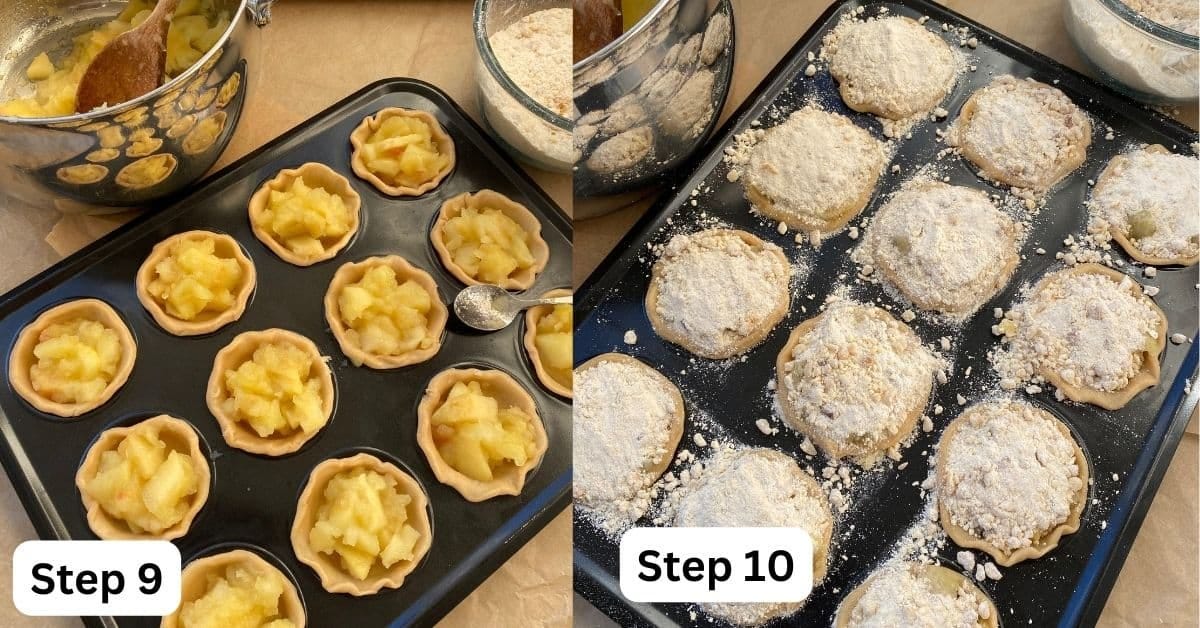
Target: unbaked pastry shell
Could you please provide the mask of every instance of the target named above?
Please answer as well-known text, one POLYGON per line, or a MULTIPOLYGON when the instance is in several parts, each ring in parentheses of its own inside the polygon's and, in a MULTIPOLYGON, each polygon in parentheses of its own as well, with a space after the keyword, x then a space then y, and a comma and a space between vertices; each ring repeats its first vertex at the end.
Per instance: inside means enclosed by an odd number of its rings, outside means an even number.
POLYGON ((353 150, 350 162, 352 169, 357 176, 370 183, 381 192, 390 196, 419 196, 437 187, 441 182, 454 168, 456 160, 454 143, 439 122, 429 112, 392 107, 383 109, 371 116, 366 117, 354 130, 349 137, 353 150), (385 119, 396 116, 416 118, 427 123, 431 130, 431 137, 440 153, 449 156, 448 164, 431 179, 418 186, 398 186, 387 183, 368 169, 360 152, 372 133, 378 130, 385 119))
POLYGON ((359 229, 361 199, 348 180, 324 164, 309 162, 297 168, 282 170, 272 179, 263 184, 249 200, 248 213, 253 233, 265 245, 281 259, 294 265, 304 267, 335 257, 351 240, 359 229), (319 187, 343 200, 350 214, 350 228, 346 234, 326 246, 321 254, 312 256, 300 255, 289 249, 263 224, 262 214, 268 207, 271 191, 287 191, 296 179, 302 179, 308 187, 319 187))
MULTIPOLYGON (((1117 410, 1123 407, 1140 392, 1159 383, 1161 366, 1158 360, 1165 347, 1167 332, 1167 317, 1153 300, 1145 296, 1139 283, 1130 279, 1129 287, 1133 295, 1146 303, 1158 316, 1157 338, 1153 339, 1153 350, 1142 350, 1142 367, 1122 389, 1109 392, 1076 386, 1065 382, 1057 372, 1048 370, 1040 373, 1068 398, 1076 402, 1087 403, 1109 410, 1117 410)), ((1078 264, 1060 272, 1074 274, 1096 274, 1106 276, 1119 284, 1129 276, 1115 270, 1095 263, 1078 264)))
POLYGON ((129 378, 136 359, 137 347, 133 336, 123 320, 113 308, 106 303, 97 299, 86 298, 66 302, 45 311, 19 332, 9 359, 9 379, 14 391, 36 409, 42 412, 65 418, 76 417, 93 410, 108 402, 129 378), (30 368, 38 362, 32 351, 37 346, 40 333, 48 326, 74 317, 80 317, 101 323, 116 333, 122 349, 122 355, 112 379, 97 399, 86 403, 59 403, 46 398, 34 390, 30 378, 30 368))
MULTIPOLYGON (((769 335, 785 316, 790 305, 790 292, 784 287, 783 298, 777 302, 771 311, 751 333, 730 344, 722 351, 710 352, 697 345, 684 333, 676 329, 672 323, 662 318, 658 311, 658 300, 661 289, 662 265, 671 261, 661 259, 653 264, 651 278, 645 299, 645 305, 648 317, 655 332, 661 337, 677 345, 698 356, 711 359, 726 359, 740 355, 761 343, 769 335)), ((761 239, 745 231, 728 229, 716 229, 711 231, 726 232, 737 236, 754 249, 754 254, 767 254, 775 256, 791 276, 791 265, 781 250, 767 247, 761 239)))
MULTIPOLYGON (((552 377, 548 370, 543 366, 540 353, 536 345, 537 325, 541 318, 551 313, 555 306, 551 305, 542 305, 526 310, 525 319, 525 333, 523 337, 523 345, 534 368, 535 373, 542 385, 555 394, 570 399, 573 395, 572 387, 565 385, 552 377)), ((568 289, 556 289, 545 293, 543 297, 550 297, 569 296, 573 293, 568 289)))
MULTIPOLYGON (((806 232, 819 232, 826 235, 838 232, 865 208, 873 194, 887 158, 879 162, 857 195, 840 206, 826 208, 821 218, 809 215, 798 215, 794 212, 777 206, 775 200, 757 188, 743 172, 743 186, 747 197, 757 212, 771 219, 785 223, 788 227, 806 232)), ((867 133, 848 119, 839 116, 838 123, 848 125, 867 133)), ((875 138, 868 135, 868 141, 877 142, 875 138)))
MULTIPOLYGON (((1200 262, 1200 254, 1189 257, 1166 258, 1149 255, 1140 250, 1124 231, 1113 229, 1109 231, 1113 239, 1118 242, 1130 257, 1140 262, 1153 266, 1174 265, 1191 266, 1200 262)), ((1093 192, 1093 196, 1103 190, 1108 183, 1109 178, 1129 160, 1126 154, 1114 156, 1098 177, 1093 192)), ((1143 149, 1147 152, 1162 154, 1171 154, 1163 145, 1154 144, 1143 149)))
MULTIPOLYGON (((856 111, 874 114, 880 117, 895 120, 901 120, 915 116, 923 112, 928 112, 942 102, 953 88, 955 80, 951 80, 948 84, 944 85, 936 97, 931 95, 924 101, 917 103, 906 103, 908 107, 901 107, 898 102, 895 106, 873 102, 871 98, 856 99, 852 83, 852 76, 834 74, 831 68, 831 73, 838 84, 841 97, 848 107, 856 111)), ((924 31, 931 36, 931 45, 944 47, 948 53, 954 54, 952 50, 944 40, 928 31, 924 31)), ((906 16, 899 16, 899 18, 908 22, 915 28, 926 30, 918 22, 906 16)), ((930 56, 926 58, 931 61, 934 57, 930 56)))
POLYGON ((525 290, 532 287, 538 274, 544 270, 549 258, 549 247, 540 234, 541 225, 537 217, 524 206, 495 191, 484 189, 474 193, 464 193, 451 198, 443 203, 430 234, 431 242, 445 268, 457 279, 467 285, 481 285, 485 283, 471 277, 453 260, 453 256, 445 244, 444 225, 449 219, 459 216, 464 208, 492 208, 498 210, 518 224, 531 237, 527 247, 534 258, 532 266, 518 271, 496 285, 509 290, 525 290))
POLYGON ((299 428, 288 434, 262 437, 247 423, 229 415, 223 408, 223 402, 230 398, 225 383, 225 373, 251 360, 255 350, 266 344, 286 344, 299 348, 313 359, 313 371, 308 375, 319 379, 323 414, 326 420, 321 429, 327 425, 333 411, 335 393, 332 376, 326 360, 314 343, 306 337, 288 330, 274 328, 261 331, 243 332, 217 353, 207 386, 206 401, 209 409, 219 424, 226 443, 235 448, 252 453, 270 456, 279 456, 294 452, 318 434, 320 429, 307 434, 299 428))
POLYGON ((102 540, 172 540, 184 536, 208 498, 210 488, 211 474, 208 459, 200 445, 200 441, 195 429, 186 421, 163 414, 142 421, 132 426, 111 428, 103 431, 89 449, 75 476, 75 482, 86 510, 89 527, 102 540), (96 476, 102 452, 115 450, 135 426, 152 425, 157 428, 157 436, 171 450, 186 454, 190 457, 198 482, 197 492, 190 496, 191 505, 179 522, 157 534, 144 533, 133 533, 123 520, 111 516, 84 490, 87 483, 96 476))
MULTIPOLYGON (((822 313, 799 324, 792 332, 776 360, 776 397, 782 411, 784 422, 811 439, 817 446, 829 456, 836 459, 849 458, 861 466, 868 467, 889 449, 902 441, 913 431, 929 400, 933 388, 931 376, 928 386, 920 400, 905 410, 904 418, 895 434, 881 438, 868 446, 859 446, 849 443, 841 443, 823 434, 820 429, 798 415, 787 398, 786 372, 785 365, 792 361, 794 348, 817 324, 826 313, 822 313)), ((885 312, 878 309, 870 309, 871 315, 882 320, 895 321, 885 312)), ((909 327, 904 326, 915 342, 921 344, 909 327)))
POLYGON ((224 577, 229 567, 242 566, 257 574, 274 572, 286 583, 279 599, 280 616, 291 621, 298 628, 304 628, 306 624, 305 610, 294 583, 287 575, 257 554, 243 549, 236 549, 194 560, 184 567, 181 577, 181 599, 176 611, 162 618, 159 628, 180 628, 180 612, 184 603, 197 600, 209 592, 208 576, 224 577))
MULTIPOLYGON (((1032 180, 1019 180, 993 164, 970 144, 962 141, 958 147, 962 154, 977 167, 986 179, 1014 187, 1031 189, 1036 192, 1045 192, 1081 165, 1086 158, 1087 150, 1091 143, 1092 128, 1090 119, 1085 113, 1082 117, 1083 123, 1083 141, 1068 147, 1067 157, 1054 167, 1037 173, 1032 180)), ((978 108, 977 98, 981 90, 991 87, 992 83, 972 93, 963 106, 951 132, 957 134, 969 125, 978 108)), ((1017 79, 1023 87, 1031 81, 1024 79, 1017 79)), ((1042 83, 1033 81, 1034 86, 1049 87, 1042 83)))
MULTIPOLYGON (((976 623, 977 628, 999 628, 999 613, 991 599, 964 575, 958 572, 940 565, 915 564, 924 570, 926 579, 933 584, 936 590, 955 596, 963 583, 967 584, 974 593, 977 600, 985 601, 990 611, 989 617, 976 623)), ((880 577, 884 573, 877 571, 845 597, 839 606, 834 621, 834 628, 847 628, 853 611, 876 577, 880 577)))
POLYGON ((479 502, 501 495, 519 495, 523 488, 527 474, 538 466, 548 447, 547 435, 533 398, 516 380, 504 372, 492 369, 452 368, 440 372, 431 379, 418 406, 417 440, 431 468, 439 481, 455 489, 468 501, 479 502), (443 405, 450 390, 457 382, 479 381, 484 394, 498 401, 502 408, 515 406, 529 417, 534 439, 534 451, 525 464, 519 467, 508 463, 494 473, 494 478, 487 482, 478 481, 459 472, 444 461, 434 441, 432 433, 432 414, 443 405))
POLYGON ((417 567, 430 548, 432 540, 432 531, 427 510, 429 498, 418 482, 398 467, 366 453, 360 453, 350 457, 330 459, 318 464, 312 471, 298 501, 297 510, 290 534, 291 542, 296 557, 315 571, 324 589, 332 593, 345 593, 355 596, 373 595, 384 588, 400 589, 409 574, 417 567), (311 548, 308 538, 316 520, 326 484, 338 473, 359 468, 365 468, 395 479, 397 488, 412 499, 407 508, 408 524, 418 532, 419 538, 413 550, 413 560, 396 562, 384 571, 378 562, 372 565, 372 574, 366 580, 358 580, 344 571, 337 555, 329 555, 317 552, 311 548))
POLYGON ((335 272, 324 299, 325 318, 343 353, 356 365, 363 365, 376 369, 393 369, 419 363, 430 359, 440 350, 445 326, 448 319, 448 311, 439 294, 437 285, 429 274, 399 256, 390 255, 379 257, 371 257, 356 263, 350 262, 343 265, 335 272), (424 349, 416 349, 399 355, 380 355, 368 353, 352 341, 347 334, 347 327, 340 317, 338 299, 344 287, 352 283, 358 282, 369 269, 381 265, 394 269, 398 283, 413 280, 430 294, 432 307, 428 314, 427 333, 434 341, 433 345, 424 349))
MULTIPOLYGON (((811 538, 813 551, 812 581, 815 586, 821 583, 827 573, 828 565, 828 556, 833 530, 833 517, 823 490, 813 477, 801 469, 794 459, 778 451, 760 448, 748 450, 744 455, 752 455, 770 458, 782 458, 791 463, 789 467, 796 483, 807 485, 806 493, 820 497, 820 502, 828 523, 818 533, 817 537, 811 538)), ((751 603, 759 613, 759 620, 755 622, 741 622, 720 612, 721 608, 725 604, 702 604, 702 608, 706 613, 722 619, 734 625, 750 626, 763 624, 778 618, 793 615, 804 606, 804 602, 786 602, 782 603, 751 603)))
POLYGON ((239 319, 245 310, 256 283, 256 269, 235 239, 229 235, 201 230, 193 230, 174 235, 158 243, 140 267, 136 276, 136 293, 143 306, 164 330, 176 336, 191 336, 211 333, 239 319), (170 255, 170 248, 175 242, 193 238, 212 238, 216 245, 214 254, 220 257, 236 260, 243 273, 241 284, 236 291, 233 306, 219 313, 203 312, 196 319, 189 321, 179 319, 169 314, 166 310, 148 291, 148 285, 156 278, 155 265, 170 255))
MULTIPOLYGON (((1029 547, 1005 550, 977 537, 953 522, 949 510, 941 499, 938 504, 938 521, 951 539, 959 546, 983 551, 992 556, 999 565, 1009 567, 1025 560, 1040 558, 1055 548, 1062 537, 1073 533, 1078 530, 1087 499, 1090 471, 1088 460, 1068 427, 1047 411, 1037 408, 1042 413, 1053 420, 1056 428, 1071 441, 1082 485, 1072 501, 1071 511, 1065 521, 1038 536, 1029 547)), ((961 427, 963 419, 973 412, 982 410, 979 406, 972 406, 947 426, 940 440, 935 467, 939 484, 945 485, 947 474, 945 467, 945 453, 952 444, 952 439, 961 427)))
MULTIPOLYGON (((627 355, 618 353, 604 353, 596 356, 575 367, 576 379, 587 370, 603 362, 612 362, 628 365, 643 371, 659 384, 672 398, 676 411, 671 417, 668 431, 664 439, 663 455, 656 463, 642 468, 646 478, 650 478, 651 483, 657 480, 671 464, 682 436, 685 420, 685 405, 684 400, 678 388, 660 372, 637 359, 627 355)), ((576 501, 587 506, 586 501, 577 496, 576 501)), ((576 444, 576 448, 586 446, 582 444, 576 444)), ((633 420, 638 417, 628 417, 633 420)))
MULTIPOLYGON (((985 303, 994 297, 1008 284, 1020 258, 1018 243, 1018 230, 1016 224, 1005 215, 1009 228, 1006 232, 1007 240, 1004 249, 1006 256, 996 261, 1001 262, 1000 269, 991 268, 972 285, 975 297, 970 305, 960 307, 941 299, 936 295, 931 299, 922 298, 908 289, 908 283, 904 281, 906 267, 894 265, 888 256, 879 254, 880 246, 870 230, 867 236, 873 240, 873 257, 876 264, 882 271, 889 283, 914 305, 923 310, 939 312, 950 317, 964 317, 976 311, 985 303)), ((912 189, 932 188, 946 184, 936 183, 927 183, 912 189)), ((971 187, 971 191, 987 199, 987 194, 971 187)))

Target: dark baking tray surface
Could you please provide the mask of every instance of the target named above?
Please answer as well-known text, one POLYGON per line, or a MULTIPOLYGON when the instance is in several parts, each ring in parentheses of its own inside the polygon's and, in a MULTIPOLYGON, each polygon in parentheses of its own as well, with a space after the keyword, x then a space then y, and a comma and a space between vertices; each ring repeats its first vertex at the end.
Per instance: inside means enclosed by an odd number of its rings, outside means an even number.
MULTIPOLYGON (((461 192, 492 188, 526 205, 539 217, 551 251, 549 264, 532 289, 535 293, 571 284, 571 225, 559 209, 448 96, 429 84, 409 79, 389 79, 364 88, 219 173, 171 206, 145 215, 17 288, 0 300, 0 334, 9 352, 16 333, 42 310, 72 297, 98 297, 122 313, 138 342, 138 359, 128 382, 109 403, 77 420, 58 420, 32 410, 6 385, 0 388, 0 457, 40 536, 49 539, 93 539, 72 477, 90 442, 105 427, 165 412, 185 419, 197 428, 212 455, 213 490, 188 535, 177 541, 184 561, 237 544, 268 551, 295 580, 306 604, 310 627, 334 626, 349 619, 357 626, 431 625, 469 593, 569 503, 571 444, 569 403, 547 392, 537 381, 520 345, 523 322, 489 335, 471 331, 451 316, 443 347, 431 361, 389 372, 353 367, 341 353, 324 320, 322 298, 334 271, 344 263, 391 252, 403 256, 435 277, 442 299, 449 302, 463 286, 442 267, 429 243, 428 232, 442 201, 461 192), (365 448, 399 464, 422 484, 430 497, 434 538, 430 552, 401 588, 362 598, 325 593, 312 569, 296 560, 288 539, 297 499, 310 471, 320 460, 365 448), (475 505, 436 480, 415 441, 416 406, 428 380, 440 370, 459 364, 486 364, 509 372, 534 396, 549 437, 548 451, 519 497, 500 497, 475 505), (331 362, 338 395, 332 421, 298 453, 278 459, 255 456, 227 446, 203 399, 214 354, 240 332, 270 327, 290 328, 312 339, 331 362), (177 339, 158 328, 136 299, 133 277, 154 244, 170 235, 198 227, 233 234, 254 261, 259 283, 243 318, 211 335, 177 339), (352 244, 334 259, 303 269, 282 262, 251 234, 246 214, 247 200, 259 185, 280 170, 310 161, 323 162, 347 177, 362 197, 362 226, 352 244), (414 199, 387 198, 351 172, 349 133, 366 116, 391 105, 430 111, 457 143, 457 166, 436 190, 414 199)), ((158 626, 158 618, 85 618, 89 626, 158 626)))
MULTIPOLYGON (((793 327, 813 314, 845 272, 852 279, 856 268, 847 258, 854 241, 844 232, 826 241, 815 254, 751 214, 739 184, 727 182, 721 151, 756 118, 769 128, 810 98, 882 136, 876 119, 847 109, 826 69, 805 79, 806 53, 819 51, 821 39, 845 12, 865 5, 867 17, 886 7, 893 14, 931 17, 927 27, 940 33, 940 23, 968 27, 980 46, 962 50, 977 59, 978 71, 964 73, 943 106, 951 113, 946 121, 915 126, 911 139, 902 141, 893 160, 903 171, 885 174, 863 216, 872 216, 880 201, 946 145, 935 141, 935 130, 947 126, 971 92, 1004 72, 1055 84, 1092 116, 1096 130, 1086 163, 1050 193, 1022 250, 1026 254, 1008 287, 956 332, 921 314, 910 324, 928 344, 947 334, 958 337, 949 384, 937 386, 932 401, 947 408, 930 434, 919 433, 904 451, 905 471, 888 464, 879 478, 869 477, 852 491, 855 502, 836 530, 829 575, 810 597, 802 611, 780 625, 828 626, 841 599, 891 553, 894 544, 918 517, 924 503, 914 486, 928 475, 927 457, 945 425, 958 413, 957 393, 972 402, 986 395, 994 378, 985 352, 998 344, 990 332, 993 306, 1010 307, 1022 285, 1061 265, 1053 257, 1067 235, 1083 233, 1088 185, 1112 156, 1138 142, 1159 143, 1185 154, 1196 139, 1195 132, 1035 52, 927 0, 834 3, 806 33, 696 159, 678 175, 671 187, 580 289, 577 300, 576 363, 609 350, 631 354, 658 368, 684 392, 689 416, 680 447, 700 453, 691 443, 697 426, 689 417, 706 416, 718 426, 704 431, 752 445, 781 449, 819 470, 826 458, 803 459, 797 434, 782 426, 778 435, 766 437, 753 425, 756 418, 772 416, 772 395, 765 386, 774 376, 774 360, 793 327), (780 245, 792 257, 801 256, 811 269, 793 296, 793 310, 743 362, 731 361, 714 366, 659 338, 648 323, 643 301, 654 256, 647 248, 677 233, 697 230, 705 215, 780 245), (637 345, 624 345, 623 334, 631 328, 637 334, 637 345), (1114 129, 1115 140, 1104 140, 1106 124, 1114 129), (961 376, 970 365, 972 377, 961 376)), ((1117 412, 1057 401, 1048 391, 1033 397, 1072 426, 1090 456, 1095 480, 1089 495, 1100 502, 1085 509, 1081 528, 1045 557, 1002 569, 1003 580, 978 583, 997 602, 1003 626, 1091 625, 1098 617, 1200 394, 1185 384, 1197 369, 1197 345, 1168 343, 1162 361, 1162 381, 1117 412)), ((617 578, 617 547, 577 513, 574 525, 576 590, 623 625, 689 625, 692 606, 680 604, 633 604, 621 598, 617 578)), ((1170 332, 1196 336, 1198 268, 1163 267, 1155 279, 1134 278, 1162 288, 1155 300, 1168 314, 1170 332)), ((993 191, 960 157, 942 159, 942 173, 958 184, 993 191)), ((850 283, 852 295, 892 306, 895 314, 906 308, 875 285, 850 283)), ((948 541, 939 558, 953 568, 956 546, 948 541)), ((944 33, 953 47, 959 43, 953 33, 944 33)), ((1114 247, 1114 257, 1131 261, 1114 247)))

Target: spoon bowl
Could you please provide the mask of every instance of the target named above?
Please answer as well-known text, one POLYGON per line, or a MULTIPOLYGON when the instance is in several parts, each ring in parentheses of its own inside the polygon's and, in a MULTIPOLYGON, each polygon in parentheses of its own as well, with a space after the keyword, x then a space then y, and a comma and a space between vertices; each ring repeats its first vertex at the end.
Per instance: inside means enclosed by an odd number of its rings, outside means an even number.
POLYGON ((505 328, 513 322, 519 313, 528 308, 543 305, 572 304, 572 296, 566 296, 532 299, 524 299, 513 295, 499 286, 485 284, 469 286, 458 293, 454 301, 453 308, 457 317, 468 326, 483 331, 497 331, 505 328))

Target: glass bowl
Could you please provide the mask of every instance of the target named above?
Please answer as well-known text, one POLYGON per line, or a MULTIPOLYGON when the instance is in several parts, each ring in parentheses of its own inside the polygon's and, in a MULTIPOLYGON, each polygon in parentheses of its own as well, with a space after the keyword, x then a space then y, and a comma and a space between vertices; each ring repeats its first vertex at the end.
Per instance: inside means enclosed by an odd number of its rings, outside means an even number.
POLYGON ((1113 88, 1144 102, 1162 104, 1184 104, 1196 102, 1200 94, 1200 39, 1196 35, 1176 30, 1150 20, 1119 0, 1065 0, 1064 13, 1065 25, 1076 47, 1101 80, 1113 88))
POLYGON ((554 172, 566 173, 571 171, 573 164, 572 122, 532 99, 511 80, 499 63, 489 43, 489 37, 531 13, 550 8, 571 8, 566 0, 476 0, 473 19, 477 53, 476 66, 479 105, 485 124, 510 154, 535 167, 554 172))

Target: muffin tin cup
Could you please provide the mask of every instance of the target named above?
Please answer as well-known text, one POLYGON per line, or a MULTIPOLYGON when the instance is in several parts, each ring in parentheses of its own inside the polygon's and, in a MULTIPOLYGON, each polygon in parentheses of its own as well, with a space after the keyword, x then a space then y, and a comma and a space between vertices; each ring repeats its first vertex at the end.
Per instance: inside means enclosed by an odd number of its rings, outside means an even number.
MULTIPOLYGON (((629 354, 653 366, 679 386, 686 400, 688 417, 681 446, 701 458, 706 450, 691 445, 698 431, 707 439, 780 449, 819 471, 827 458, 801 454, 801 435, 772 419, 777 435, 764 435, 754 419, 774 417, 775 392, 767 384, 775 375, 774 360, 793 328, 814 316, 833 289, 847 284, 852 297, 890 307, 894 316, 911 307, 919 315, 909 324, 927 346, 937 347, 940 336, 952 338, 950 381, 934 387, 931 402, 945 408, 940 416, 926 409, 935 426, 931 433, 915 431, 913 442, 902 450, 905 470, 886 459, 877 470, 860 475, 836 532, 829 573, 787 625, 828 626, 841 600, 892 554, 905 532, 923 515, 926 502, 918 487, 931 471, 928 461, 946 425, 962 411, 957 394, 971 404, 1001 393, 986 353, 1002 344, 991 332, 993 307, 1011 308, 1023 288, 1064 265, 1054 255, 1068 235, 1085 233, 1090 185, 1111 158, 1141 143, 1156 143, 1188 155, 1197 133, 928 0, 888 0, 880 2, 843 1, 833 4, 773 70, 687 170, 680 171, 661 198, 576 294, 576 364, 609 350, 629 354), (952 122, 970 94, 1002 73, 1033 78, 1061 89, 1090 116, 1095 130, 1085 163, 1049 191, 1021 251, 1024 256, 1007 286, 961 325, 951 325, 904 302, 877 284, 853 283, 858 269, 848 253, 863 242, 843 232, 829 236, 819 249, 794 243, 794 232, 778 233, 777 224, 751 214, 740 182, 728 182, 723 150, 756 119, 766 129, 811 100, 882 137, 880 124, 873 116, 852 111, 842 102, 836 83, 821 63, 817 74, 806 78, 807 53, 818 53, 822 39, 844 14, 861 6, 870 18, 886 7, 889 15, 930 16, 925 26, 968 55, 978 70, 962 72, 952 93, 939 105, 951 113, 947 119, 917 124, 891 160, 901 172, 885 172, 861 217, 869 218, 924 163, 936 163, 951 183, 1005 196, 1008 192, 981 180, 973 166, 955 154, 935 159, 946 146, 935 134, 952 122), (778 245, 810 271, 792 290, 793 304, 787 316, 745 360, 716 361, 697 358, 654 334, 643 305, 654 257, 646 247, 665 243, 672 234, 706 229, 713 218, 723 226, 743 229, 778 245), (959 47, 958 27, 967 27, 978 48, 959 47), (638 336, 634 346, 622 341, 630 329, 638 336), (1112 126, 1114 140, 1104 138, 1112 126)), ((1015 392, 1065 421, 1088 456, 1094 481, 1080 527, 1044 557, 1002 569, 1003 580, 977 583, 1002 611, 1002 625, 1091 625, 1098 617, 1200 394, 1184 385, 1197 371, 1197 345, 1168 343, 1161 357, 1161 380, 1117 412, 1056 399, 1050 387, 1039 393, 1015 392)), ((579 514, 575 518, 575 590, 624 625, 689 625, 695 606, 680 604, 633 604, 621 598, 617 578, 618 545, 579 514)), ((1150 279, 1115 243, 1110 254, 1135 281, 1161 289, 1155 300, 1168 317, 1168 332, 1197 337, 1196 267, 1164 266, 1150 279)), ((953 568, 959 547, 948 541, 937 557, 953 568)), ((650 514, 637 525, 652 525, 650 514)), ((992 560, 978 551, 976 560, 992 560)))
MULTIPOLYGON (((108 404, 68 421, 39 412, 7 386, 0 386, 0 457, 40 537, 50 539, 93 539, 74 479, 77 464, 97 434, 121 417, 147 417, 166 412, 194 425, 206 447, 213 478, 209 497, 187 534, 174 541, 186 559, 221 544, 252 546, 274 555, 296 583, 305 604, 310 626, 335 626, 351 616, 368 626, 434 624, 563 509, 570 499, 570 403, 545 390, 521 352, 519 324, 491 334, 478 333, 450 317, 440 351, 426 362, 384 371, 354 367, 340 349, 324 318, 323 297, 334 273, 343 263, 380 255, 400 255, 432 276, 441 298, 448 302, 465 286, 443 269, 429 241, 429 227, 444 200, 487 187, 520 202, 538 216, 551 259, 531 290, 536 294, 571 282, 571 226, 561 211, 448 96, 424 82, 391 78, 368 86, 217 174, 173 204, 146 214, 0 298, 0 334, 9 339, 51 305, 86 296, 103 300, 121 314, 139 345, 129 380, 108 404), (382 459, 394 459, 427 490, 435 536, 427 556, 401 587, 362 598, 325 592, 315 573, 295 557, 289 539, 297 498, 312 468, 323 460, 354 450, 378 451, 382 459), (549 437, 549 447, 536 472, 529 474, 522 494, 472 504, 436 480, 416 442, 416 407, 425 385, 438 371, 465 362, 486 363, 506 370, 534 397, 549 437), (329 360, 338 392, 333 419, 311 440, 295 452, 276 459, 229 447, 205 402, 206 385, 216 354, 240 333, 275 327, 307 336, 329 360), (139 303, 134 287, 136 272, 155 244, 175 234, 202 228, 234 237, 257 268, 257 286, 244 314, 236 321, 205 335, 176 337, 161 329, 139 303), (362 200, 360 231, 336 257, 302 268, 283 261, 254 236, 248 217, 248 200, 265 181, 307 162, 322 162, 346 178, 362 200), (429 111, 448 132, 459 149, 455 168, 437 187, 418 197, 389 198, 351 172, 349 135, 364 118, 390 106, 429 111)), ((88 626, 158 626, 159 618, 83 618, 88 626)))

